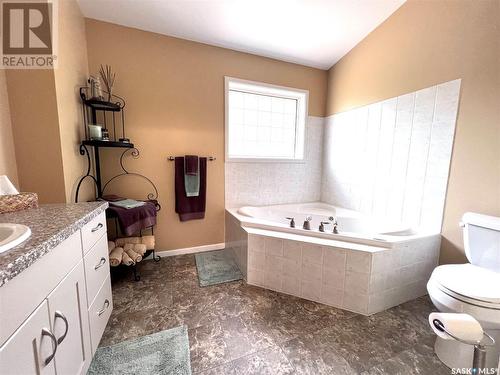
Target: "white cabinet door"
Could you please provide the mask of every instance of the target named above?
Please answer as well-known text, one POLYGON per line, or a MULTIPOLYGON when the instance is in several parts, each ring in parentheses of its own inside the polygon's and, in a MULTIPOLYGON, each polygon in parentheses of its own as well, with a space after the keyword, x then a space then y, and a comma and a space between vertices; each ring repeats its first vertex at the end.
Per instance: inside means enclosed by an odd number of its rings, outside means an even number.
POLYGON ((77 265, 48 296, 48 307, 54 335, 58 341, 58 346, 55 358, 56 369, 58 375, 73 375, 85 373, 91 361, 90 337, 88 320, 83 260, 77 265))
POLYGON ((53 355, 56 348, 55 339, 50 329, 50 323, 48 309, 46 300, 44 300, 40 306, 36 309, 5 343, 0 349, 0 374, 17 375, 29 375, 33 374, 42 375, 55 375, 55 368, 53 355))

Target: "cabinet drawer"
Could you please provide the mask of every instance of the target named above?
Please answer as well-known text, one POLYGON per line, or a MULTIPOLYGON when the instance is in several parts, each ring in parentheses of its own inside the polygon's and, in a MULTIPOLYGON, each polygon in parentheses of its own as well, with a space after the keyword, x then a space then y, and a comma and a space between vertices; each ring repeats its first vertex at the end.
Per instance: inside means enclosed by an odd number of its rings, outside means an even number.
POLYGON ((86 254, 92 247, 101 237, 106 231, 106 222, 105 213, 103 212, 88 223, 81 229, 82 236, 82 240, 83 254, 86 254))
POLYGON ((94 354, 97 348, 111 314, 113 306, 112 301, 112 292, 111 288, 110 277, 108 276, 98 293, 93 303, 89 309, 89 319, 91 339, 92 349, 92 355, 94 354))
POLYGON ((108 251, 107 236, 103 235, 86 255, 84 259, 86 279, 87 299, 89 307, 92 304, 95 297, 104 281, 110 272, 109 266, 108 251))

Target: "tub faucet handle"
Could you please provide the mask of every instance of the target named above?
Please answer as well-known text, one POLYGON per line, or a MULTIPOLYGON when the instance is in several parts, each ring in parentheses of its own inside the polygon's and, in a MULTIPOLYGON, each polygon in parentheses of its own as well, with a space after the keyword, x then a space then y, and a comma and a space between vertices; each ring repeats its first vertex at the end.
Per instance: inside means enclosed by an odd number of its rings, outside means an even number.
POLYGON ((311 228, 310 221, 311 223, 312 217, 313 216, 307 216, 305 219, 304 223, 303 224, 303 229, 308 230, 312 229, 311 228))
POLYGON ((293 217, 286 217, 287 220, 290 220, 290 225, 289 223, 290 228, 295 228, 295 221, 293 217))
POLYGON ((338 234, 338 223, 336 219, 337 218, 335 218, 332 223, 333 227, 333 232, 334 234, 338 234))
POLYGON ((319 230, 320 232, 324 232, 325 230, 324 224, 325 225, 330 224, 330 222, 328 221, 322 221, 319 226, 319 230))

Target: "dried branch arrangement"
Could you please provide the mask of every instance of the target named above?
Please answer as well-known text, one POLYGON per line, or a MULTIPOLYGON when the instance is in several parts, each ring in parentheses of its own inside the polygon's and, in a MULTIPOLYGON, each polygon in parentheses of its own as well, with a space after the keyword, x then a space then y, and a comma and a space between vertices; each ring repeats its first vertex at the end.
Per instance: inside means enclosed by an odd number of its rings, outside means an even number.
POLYGON ((106 90, 108 94, 108 101, 111 101, 112 95, 112 90, 114 83, 116 74, 111 70, 111 66, 107 65, 103 66, 102 64, 100 67, 100 74, 103 82, 106 88, 106 90))

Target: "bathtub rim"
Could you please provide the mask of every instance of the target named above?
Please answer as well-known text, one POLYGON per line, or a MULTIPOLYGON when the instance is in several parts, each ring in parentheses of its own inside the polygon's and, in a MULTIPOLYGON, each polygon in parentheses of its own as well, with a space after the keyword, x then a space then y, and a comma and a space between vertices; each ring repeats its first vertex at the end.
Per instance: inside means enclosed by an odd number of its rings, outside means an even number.
MULTIPOLYGON (((382 248, 392 248, 397 247, 409 242, 424 238, 436 236, 442 234, 435 232, 418 232, 412 235, 401 235, 397 236, 385 235, 377 235, 376 238, 368 238, 360 236, 355 233, 348 232, 335 235, 331 233, 323 232, 313 229, 307 231, 300 228, 291 228, 281 224, 274 222, 242 215, 238 213, 238 207, 233 208, 224 209, 237 220, 243 229, 250 228, 256 230, 260 230, 267 231, 269 236, 271 232, 282 233, 289 235, 301 237, 301 241, 306 242, 308 237, 312 237, 321 239, 327 241, 352 244, 358 244, 366 246, 382 248)), ((317 202, 309 202, 312 203, 319 203, 317 202)))

